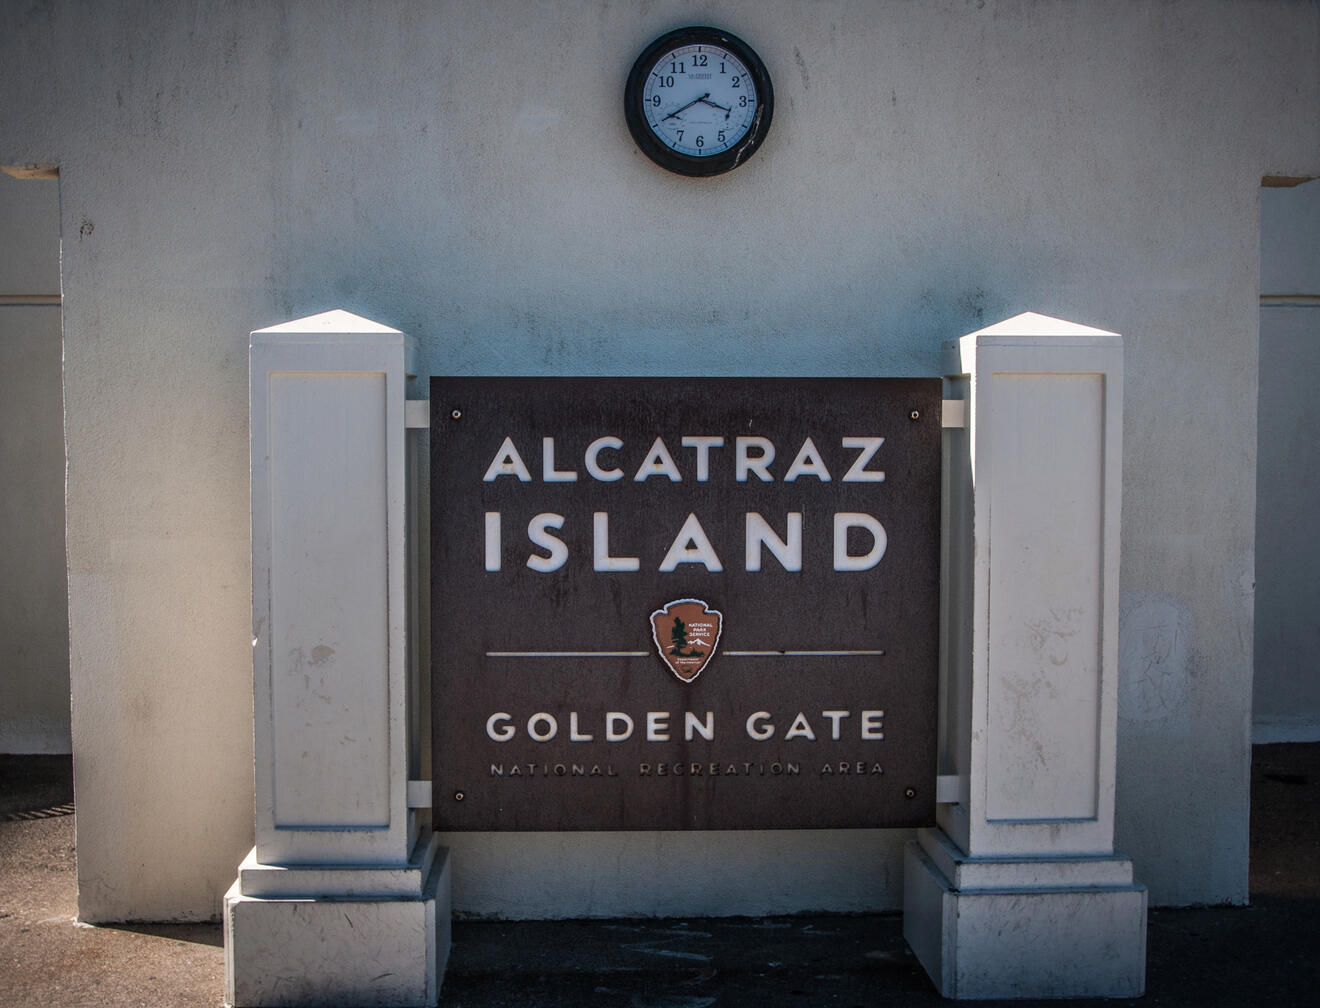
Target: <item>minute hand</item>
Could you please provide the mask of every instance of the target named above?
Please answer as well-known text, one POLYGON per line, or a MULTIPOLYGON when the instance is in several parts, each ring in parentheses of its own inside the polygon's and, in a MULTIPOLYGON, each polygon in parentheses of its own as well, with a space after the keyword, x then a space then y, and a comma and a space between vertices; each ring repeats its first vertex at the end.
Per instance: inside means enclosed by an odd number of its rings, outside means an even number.
POLYGON ((691 101, 665 116, 661 121, 676 117, 681 113, 696 104, 707 101, 710 96, 709 91, 701 96, 691 101))

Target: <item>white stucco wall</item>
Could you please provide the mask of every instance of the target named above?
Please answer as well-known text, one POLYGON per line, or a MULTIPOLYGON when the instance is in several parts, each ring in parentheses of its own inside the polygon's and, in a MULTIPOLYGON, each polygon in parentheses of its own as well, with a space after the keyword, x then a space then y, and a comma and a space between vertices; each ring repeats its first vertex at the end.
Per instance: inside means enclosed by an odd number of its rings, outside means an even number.
MULTIPOLYGON (((1320 9, 1310 3, 869 2, 442 3, 390 2, 7 4, 0 13, 0 161, 59 164, 64 261, 71 649, 81 912, 85 919, 212 917, 252 836, 246 345, 249 330, 339 306, 420 337, 423 373, 644 374, 682 369, 729 374, 938 374, 940 342, 1026 309, 1123 332, 1128 354, 1117 839, 1158 903, 1242 901, 1246 894, 1257 333, 1258 187, 1263 174, 1320 174, 1320 9), (778 110, 762 151, 730 176, 695 181, 665 174, 635 149, 621 118, 622 83, 639 48, 670 27, 705 21, 730 28, 758 49, 773 75, 778 110)), ((901 835, 864 833, 453 838, 455 905, 470 913, 725 912, 729 893, 773 889, 773 909, 898 907, 901 835)))
POLYGON ((0 173, 0 753, 59 754, 71 752, 68 656, 67 594, 64 555, 64 475, 59 288, 59 219, 58 186, 54 180, 18 180, 0 173))

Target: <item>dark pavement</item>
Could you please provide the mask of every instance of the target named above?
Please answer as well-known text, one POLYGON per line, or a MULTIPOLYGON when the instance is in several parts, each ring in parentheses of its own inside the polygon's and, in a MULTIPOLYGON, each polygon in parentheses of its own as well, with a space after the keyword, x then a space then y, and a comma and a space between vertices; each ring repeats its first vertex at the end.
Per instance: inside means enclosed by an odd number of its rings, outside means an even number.
MULTIPOLYGON (((601 1005, 634 1008, 944 1005, 901 937, 901 917, 888 915, 569 922, 458 922, 440 1003, 445 1008, 601 1005)), ((69 758, 0 756, 0 1008, 221 1006, 223 998, 223 954, 219 924, 87 926, 76 923, 71 772, 69 758)), ((1320 1004, 1320 744, 1256 746, 1252 779, 1251 906, 1152 910, 1149 917, 1147 994, 1136 1000, 1066 1002, 1078 1006, 1287 1006, 1320 1004)), ((1059 1002, 1001 1001, 993 1004, 1024 1006, 1059 1002)))

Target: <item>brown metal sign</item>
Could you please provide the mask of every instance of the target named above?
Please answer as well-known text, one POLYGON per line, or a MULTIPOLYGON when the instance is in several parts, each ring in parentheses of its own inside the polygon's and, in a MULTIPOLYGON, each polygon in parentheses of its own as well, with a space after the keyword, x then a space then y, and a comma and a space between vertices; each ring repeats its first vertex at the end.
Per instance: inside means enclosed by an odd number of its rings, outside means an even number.
POLYGON ((913 826, 933 822, 936 728, 941 383, 936 379, 431 379, 433 772, 435 825, 454 830, 701 829, 913 826))

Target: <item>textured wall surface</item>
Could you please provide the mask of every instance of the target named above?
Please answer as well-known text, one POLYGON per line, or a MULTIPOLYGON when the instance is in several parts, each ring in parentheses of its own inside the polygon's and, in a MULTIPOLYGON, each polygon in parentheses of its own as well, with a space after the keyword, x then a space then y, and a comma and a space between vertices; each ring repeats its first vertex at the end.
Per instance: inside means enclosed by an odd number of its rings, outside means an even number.
MULTIPOLYGON (((8 3, 0 13, 0 163, 58 163, 63 242, 69 597, 81 912, 85 919, 213 917, 253 834, 246 353, 248 331, 338 306, 420 337, 423 373, 936 375, 941 342, 1027 309, 1124 333, 1127 353, 1117 838, 1157 903, 1240 901, 1246 897, 1258 318, 1258 194, 1263 174, 1320 175, 1320 7, 1302 2, 821 2, 485 3, 403 1, 371 3, 8 3), (658 170, 633 145, 620 114, 623 83, 636 52, 660 33, 686 23, 719 23, 758 49, 774 77, 777 111, 765 146, 732 175, 693 181, 658 170)), ((461 837, 454 842, 454 894, 459 910, 512 915, 729 912, 731 894, 769 909, 859 909, 899 905, 902 835, 776 834, 461 837)))

